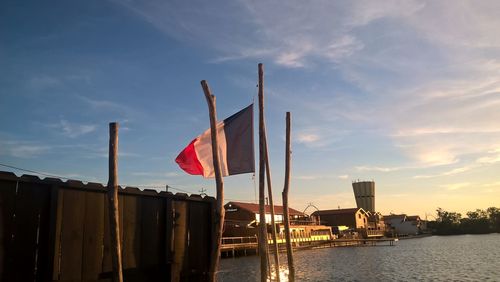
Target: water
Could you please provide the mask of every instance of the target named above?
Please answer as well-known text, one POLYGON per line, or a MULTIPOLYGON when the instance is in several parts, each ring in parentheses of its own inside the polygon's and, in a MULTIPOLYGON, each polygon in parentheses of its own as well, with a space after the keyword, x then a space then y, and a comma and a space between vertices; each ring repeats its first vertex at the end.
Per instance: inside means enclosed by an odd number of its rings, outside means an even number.
MULTIPOLYGON (((436 236, 415 239, 401 240, 394 246, 390 246, 386 243, 373 247, 341 247, 301 251, 294 254, 297 281, 500 281, 500 234, 482 235, 436 236)), ((255 256, 230 259, 222 259, 221 264, 221 272, 219 276, 219 281, 260 281, 260 258, 255 256)), ((286 266, 286 255, 280 256, 280 262, 283 266, 280 277, 286 277, 287 273, 286 266)), ((286 278, 280 281, 287 281, 286 278)))

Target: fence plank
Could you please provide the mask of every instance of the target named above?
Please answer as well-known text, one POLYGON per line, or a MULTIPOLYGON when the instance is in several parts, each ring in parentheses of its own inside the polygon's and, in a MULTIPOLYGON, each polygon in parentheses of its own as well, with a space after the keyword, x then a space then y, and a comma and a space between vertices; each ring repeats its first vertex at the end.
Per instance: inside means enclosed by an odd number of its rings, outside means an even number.
POLYGON ((104 230, 104 204, 105 194, 97 192, 86 192, 84 229, 82 268, 82 280, 86 281, 97 280, 102 270, 102 253, 104 230))
POLYGON ((47 248, 46 243, 46 233, 48 230, 47 221, 50 186, 33 183, 19 182, 16 199, 16 205, 13 237, 12 244, 13 251, 11 255, 13 260, 12 269, 14 273, 11 281, 33 281, 40 272, 45 273, 47 248))
MULTIPOLYGON (((28 176, 18 177, 12 174, 5 176, 0 172, 0 281, 110 281, 111 259, 109 252, 109 228, 107 202, 104 188, 77 182, 65 182, 55 179, 41 179, 28 176)), ((170 278, 204 280, 203 276, 208 269, 208 257, 211 221, 209 217, 212 201, 203 201, 180 194, 174 195, 167 193, 158 194, 154 191, 142 191, 132 188, 127 188, 119 193, 122 249, 124 258, 124 268, 130 270, 127 281, 162 281, 170 278), (178 212, 178 218, 174 219, 173 208, 178 212), (173 262, 175 269, 170 269, 173 262)))
POLYGON ((103 251, 102 268, 102 272, 105 273, 110 273, 112 272, 111 251, 110 235, 109 214, 109 210, 108 206, 109 204, 107 199, 105 196, 104 201, 104 226, 103 251))
POLYGON ((82 276, 83 237, 84 231, 85 207, 85 192, 77 190, 65 189, 63 193, 63 207, 61 235, 61 254, 60 277, 61 280, 81 280, 82 276))
POLYGON ((122 253, 123 257, 123 268, 124 270, 138 267, 140 258, 141 230, 141 204, 140 197, 133 195, 124 195, 123 198, 123 237, 122 253))
POLYGON ((12 259, 11 250, 12 252, 11 244, 13 229, 13 218, 15 206, 16 188, 16 181, 11 181, 1 180, 0 183, 0 281, 9 281, 7 275, 12 264, 12 259))
POLYGON ((210 241, 209 242, 210 235, 209 231, 211 227, 209 224, 210 220, 210 210, 207 204, 200 202, 189 202, 189 234, 190 234, 188 250, 188 263, 189 267, 188 271, 193 275, 191 279, 202 279, 204 273, 208 272, 209 259, 210 257, 209 251, 210 241))
POLYGON ((166 238, 165 244, 164 249, 165 247, 165 253, 166 273, 167 277, 172 277, 171 272, 171 266, 173 262, 174 240, 174 217, 173 204, 172 198, 169 197, 164 199, 165 207, 165 217, 164 222, 165 226, 164 231, 165 229, 165 234, 164 238, 166 238))
POLYGON ((60 187, 53 187, 52 195, 54 199, 53 202, 56 198, 56 203, 53 203, 51 207, 51 214, 55 217, 50 219, 52 220, 51 227, 53 230, 49 231, 54 234, 52 239, 54 244, 51 246, 52 250, 52 258, 53 262, 52 271, 52 280, 59 280, 60 275, 61 255, 61 237, 62 219, 64 198, 63 197, 63 189, 60 187))
POLYGON ((149 268, 153 266, 158 265, 159 259, 159 254, 162 250, 159 246, 159 219, 160 203, 160 199, 151 197, 143 197, 142 200, 143 203, 142 208, 143 219, 142 220, 142 232, 143 234, 141 254, 141 267, 145 268, 149 268))

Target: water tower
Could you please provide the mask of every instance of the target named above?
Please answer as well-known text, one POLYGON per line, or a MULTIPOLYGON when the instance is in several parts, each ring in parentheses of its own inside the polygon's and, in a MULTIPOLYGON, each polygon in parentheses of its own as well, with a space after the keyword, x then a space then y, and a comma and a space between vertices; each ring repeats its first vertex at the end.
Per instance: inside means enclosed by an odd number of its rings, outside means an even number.
POLYGON ((352 183, 354 193, 356 201, 357 207, 366 210, 364 211, 368 211, 375 212, 375 181, 357 181, 352 183))

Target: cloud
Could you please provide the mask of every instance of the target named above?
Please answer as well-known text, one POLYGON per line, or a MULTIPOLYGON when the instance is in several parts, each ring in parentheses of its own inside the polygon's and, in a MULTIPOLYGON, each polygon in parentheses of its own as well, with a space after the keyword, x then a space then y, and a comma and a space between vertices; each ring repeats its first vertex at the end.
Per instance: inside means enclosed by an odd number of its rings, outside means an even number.
POLYGON ((61 85, 62 82, 60 78, 55 77, 46 75, 39 75, 34 77, 29 80, 29 85, 33 88, 39 90, 40 90, 57 86, 61 85))
POLYGON ((467 187, 469 187, 471 184, 467 182, 463 182, 465 183, 458 183, 448 184, 440 185, 440 187, 445 188, 450 191, 458 190, 467 187))
POLYGON ((95 110, 110 110, 121 111, 128 110, 128 107, 125 106, 119 103, 107 100, 104 100, 94 99, 84 96, 80 95, 76 95, 77 99, 78 98, 95 110))
POLYGON ((97 126, 96 125, 88 124, 81 124, 71 123, 66 120, 62 119, 61 119, 58 124, 51 125, 49 126, 57 128, 62 131, 62 134, 70 138, 75 138, 92 132, 96 130, 97 126))
POLYGON ((456 168, 440 173, 423 175, 417 175, 412 178, 419 179, 435 178, 437 177, 450 176, 455 175, 469 171, 478 167, 477 165, 467 165, 469 166, 465 166, 456 168))
POLYGON ((296 138, 297 142, 300 143, 314 143, 320 140, 320 136, 315 134, 299 133, 296 138))
POLYGON ((500 149, 496 149, 491 151, 485 156, 481 157, 476 160, 477 163, 484 164, 494 164, 500 162, 500 149))
POLYGON ((25 141, 19 140, 0 140, 0 155, 9 156, 19 158, 34 158, 39 156, 50 152, 54 147, 45 145, 35 142, 25 141))
POLYGON ((175 177, 180 175, 179 173, 173 172, 132 172, 131 174, 135 176, 139 176, 156 177, 175 177))
POLYGON ((23 158, 31 158, 39 156, 46 153, 51 149, 49 146, 31 145, 13 145, 9 148, 6 148, 6 154, 14 157, 23 158))
POLYGON ((369 166, 358 166, 357 165, 356 170, 361 171, 371 171, 386 172, 390 172, 399 171, 403 169, 408 169, 408 167, 387 167, 369 166))
POLYGON ((195 41, 204 42, 204 46, 214 48, 220 55, 221 60, 251 58, 256 59, 265 58, 283 66, 294 68, 307 66, 316 59, 339 62, 348 58, 365 46, 354 34, 355 30, 383 18, 404 18, 418 11, 423 5, 415 1, 406 1, 402 3, 395 1, 386 1, 375 5, 369 1, 363 1, 356 3, 321 1, 315 5, 299 1, 292 1, 285 3, 273 3, 257 1, 242 1, 207 3, 203 1, 188 5, 181 1, 150 1, 146 3, 139 1, 130 1, 124 2, 112 1, 136 13, 138 16, 169 36, 185 41, 191 42, 195 41), (198 9, 191 9, 194 4, 198 9), (221 8, 226 13, 220 13, 221 8))
POLYGON ((197 2, 195 9, 181 1, 132 1, 116 2, 130 10, 168 36, 194 45, 213 51, 215 62, 247 59, 268 61, 284 68, 306 68, 329 77, 335 77, 348 86, 339 90, 332 84, 321 84, 315 88, 297 90, 295 95, 289 94, 290 89, 273 89, 278 95, 272 95, 287 105, 300 105, 301 124, 296 125, 296 141, 311 148, 322 148, 346 137, 353 131, 368 132, 373 135, 383 135, 402 156, 410 160, 409 166, 361 166, 357 169, 386 172, 414 169, 447 167, 447 171, 414 176, 417 178, 428 178, 460 174, 483 165, 496 163, 500 157, 489 153, 500 145, 500 110, 500 38, 497 34, 500 27, 500 19, 496 12, 500 7, 500 2, 489 1, 454 4, 432 1, 362 1, 352 2, 320 1, 313 4, 300 1, 273 3, 254 1, 233 1, 229 3, 197 2), (315 100, 303 99, 310 92, 315 93, 315 100), (458 168, 450 167, 460 163, 458 168))

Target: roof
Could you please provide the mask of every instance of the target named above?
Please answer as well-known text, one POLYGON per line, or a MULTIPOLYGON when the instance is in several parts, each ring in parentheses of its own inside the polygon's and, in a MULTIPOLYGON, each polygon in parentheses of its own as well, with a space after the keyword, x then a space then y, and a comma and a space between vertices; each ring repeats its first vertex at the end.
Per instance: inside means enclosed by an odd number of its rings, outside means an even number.
MULTIPOLYGON (((240 208, 251 212, 257 214, 259 213, 259 204, 250 203, 236 202, 231 202, 233 201, 229 202, 225 205, 226 209, 229 204, 233 207, 235 206, 240 208)), ((283 207, 278 205, 274 205, 274 208, 275 214, 283 214, 283 207)), ((289 208, 289 215, 304 215, 304 213, 291 208, 289 208)), ((265 209, 266 213, 270 213, 270 207, 269 205, 265 205, 265 209)))
POLYGON ((407 216, 407 221, 416 221, 420 220, 420 217, 417 215, 413 215, 415 216, 407 216))
POLYGON ((399 215, 395 214, 391 214, 389 215, 385 215, 383 216, 384 220, 390 220, 397 219, 404 220, 406 218, 406 214, 401 214, 399 215))
POLYGON ((347 209, 339 209, 325 210, 321 210, 313 212, 312 215, 331 215, 350 214, 354 214, 361 210, 362 212, 362 213, 366 214, 366 212, 361 208, 349 208, 347 209))

